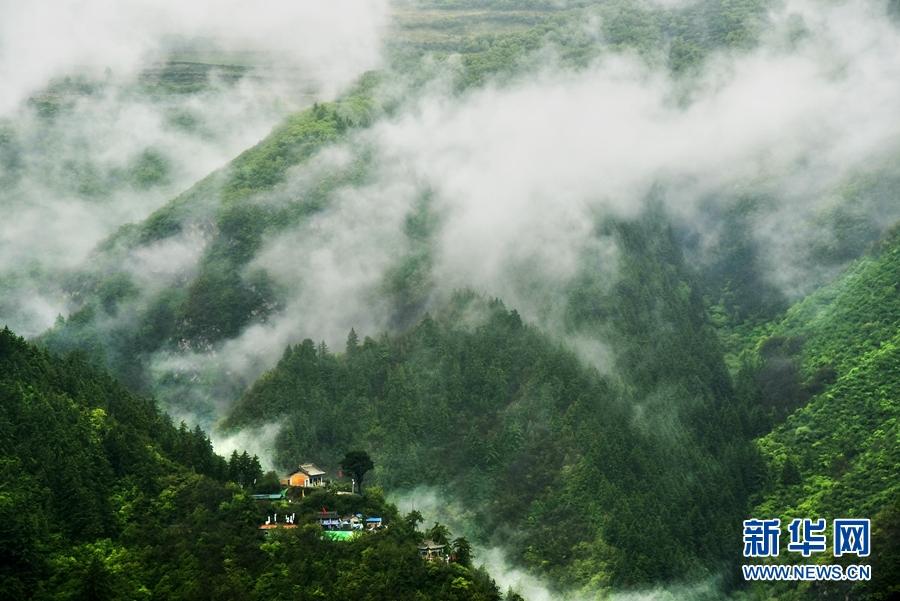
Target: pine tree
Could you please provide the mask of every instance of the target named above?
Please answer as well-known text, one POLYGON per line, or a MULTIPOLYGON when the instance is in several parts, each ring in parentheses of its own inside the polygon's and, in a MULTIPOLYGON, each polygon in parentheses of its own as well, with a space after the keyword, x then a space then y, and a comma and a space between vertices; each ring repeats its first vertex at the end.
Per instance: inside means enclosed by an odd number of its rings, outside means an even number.
POLYGON ((348 355, 354 354, 358 351, 359 345, 358 335, 352 327, 347 337, 346 346, 346 351, 348 355))

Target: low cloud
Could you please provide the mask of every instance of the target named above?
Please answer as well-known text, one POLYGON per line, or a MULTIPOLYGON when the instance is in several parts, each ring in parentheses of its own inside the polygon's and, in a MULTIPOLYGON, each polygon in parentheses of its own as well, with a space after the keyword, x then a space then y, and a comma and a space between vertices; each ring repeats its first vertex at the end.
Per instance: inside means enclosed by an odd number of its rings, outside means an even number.
MULTIPOLYGON (((0 222, 0 321, 29 336, 38 334, 74 307, 62 284, 68 271, 85 265, 99 242, 125 223, 140 221, 157 208, 264 137, 277 122, 316 99, 330 97, 381 62, 381 40, 390 10, 387 1, 269 2, 264 8, 245 0, 187 2, 141 0, 125 3, 110 0, 17 2, 0 0, 0 187, 0 207, 9 218, 0 222), (149 89, 140 74, 169 58, 235 65, 250 68, 237 83, 214 68, 204 89, 169 93, 164 86, 149 89)), ((188 246, 145 249, 142 257, 131 258, 140 280, 150 280, 164 270, 188 270, 197 253, 192 241, 188 246)))
MULTIPOLYGON (((358 272, 333 267, 385 247, 376 242, 401 237, 397 219, 381 218, 409 207, 409 198, 391 191, 404 182, 419 182, 432 192, 440 224, 434 243, 434 280, 445 290, 471 287, 500 297, 533 319, 550 323, 559 318, 560 292, 590 256, 600 268, 616 273, 614 244, 597 239, 595 228, 598 216, 632 217, 643 209, 648 194, 662 186, 662 198, 676 218, 688 223, 703 220, 704 203, 716 196, 729 203, 748 189, 777 198, 754 229, 767 251, 767 276, 790 292, 806 246, 820 231, 813 218, 824 207, 828 192, 873 162, 900 153, 900 123, 892 117, 900 101, 900 33, 875 9, 856 1, 832 6, 793 1, 774 19, 767 43, 747 55, 713 57, 706 73, 686 90, 684 84, 630 56, 610 56, 578 72, 550 68, 511 85, 474 91, 463 98, 427 95, 399 117, 380 123, 361 137, 378 155, 382 193, 367 206, 359 204, 364 220, 340 207, 328 216, 354 233, 353 245, 334 235, 318 237, 315 257, 330 256, 327 264, 299 266, 295 273, 304 283, 316 271, 306 294, 328 299, 327 274, 332 274, 345 300, 371 285, 374 264, 358 272), (799 22, 804 24, 806 35, 793 40, 799 22)), ((317 324, 339 308, 325 301, 328 311, 318 313, 312 300, 302 320, 316 336, 329 337, 317 324)), ((273 245, 267 252, 273 263, 281 252, 273 245)), ((342 196, 365 193, 341 191, 342 196)))
POLYGON ((512 560, 504 547, 482 540, 472 531, 473 517, 464 504, 452 498, 445 492, 433 487, 421 486, 411 490, 391 492, 389 499, 403 513, 418 511, 423 517, 422 528, 429 528, 436 522, 446 525, 455 536, 464 536, 473 543, 474 565, 483 565, 503 593, 510 589, 523 596, 526 601, 594 601, 601 599, 612 601, 719 601, 727 598, 717 581, 713 579, 692 583, 675 584, 667 587, 644 588, 627 591, 593 590, 588 587, 581 590, 559 590, 512 560))
MULTIPOLYGON (((266 272, 281 293, 280 311, 215 348, 168 350, 153 357, 151 368, 163 398, 207 406, 207 425, 289 345, 308 337, 340 349, 350 328, 372 336, 393 326, 393 307, 384 280, 414 249, 406 234, 407 220, 426 194, 435 225, 426 240, 429 283, 424 308, 436 306, 460 288, 500 298, 528 320, 562 336, 588 362, 608 372, 612 350, 565 328, 566 290, 581 270, 590 269, 612 284, 618 275, 618 252, 613 238, 598 236, 597 223, 608 217, 629 218, 639 214, 653 193, 681 225, 697 228, 703 249, 722 242, 715 228, 707 228, 709 205, 720 209, 750 193, 770 199, 749 225, 763 252, 764 276, 791 296, 802 295, 820 276, 805 264, 807 248, 823 235, 817 217, 834 202, 846 181, 900 156, 900 123, 893 117, 900 100, 900 32, 884 15, 884 6, 853 1, 826 4, 794 0, 772 11, 767 32, 755 50, 711 56, 697 76, 677 77, 628 54, 608 53, 586 68, 571 70, 553 62, 526 75, 461 94, 448 94, 441 80, 406 102, 404 108, 291 172, 283 186, 246 202, 289 203, 301 197, 316 175, 363 162, 368 176, 332 190, 322 211, 269 239, 246 270, 266 272)), ((17 266, 34 257, 46 257, 38 267, 83 263, 94 244, 122 221, 141 217, 170 194, 166 188, 123 194, 104 206, 69 194, 46 194, 35 169, 18 186, 39 202, 14 204, 17 224, 0 229, 0 241, 17 266), (54 230, 48 242, 40 242, 39 228, 49 223, 54 230)), ((261 133, 279 110, 246 111, 253 119, 214 119, 245 128, 211 127, 215 143, 168 129, 157 110, 126 98, 122 108, 110 111, 101 96, 76 105, 75 116, 96 115, 99 124, 84 132, 61 125, 61 140, 98 140, 89 153, 98 164, 134 154, 149 141, 181 166, 170 187, 183 187, 261 133), (124 123, 142 124, 136 135, 124 135, 124 123), (108 139, 95 134, 108 118, 108 139)), ((133 253, 129 260, 135 272, 190 273, 205 241, 202 236, 133 253)), ((46 279, 15 289, 40 295, 27 316, 13 315, 28 333, 40 331, 67 299, 46 292, 46 279)), ((900 216, 900 204, 884 202, 865 206, 875 223, 890 224, 900 216)), ((205 101, 225 115, 244 106, 232 94, 213 94, 205 101)), ((61 147, 68 158, 78 146, 68 141, 61 147)))
MULTIPOLYGON (((289 174, 284 191, 307 181, 311 171, 342 167, 364 152, 370 174, 363 184, 338 187, 322 212, 267 242, 248 270, 264 269, 284 292, 284 310, 209 353, 192 353, 188 359, 249 382, 274 363, 286 345, 308 337, 340 349, 351 326, 361 334, 376 334, 391 327, 391 306, 384 292, 385 278, 410 250, 404 227, 425 191, 436 223, 428 241, 430 278, 434 285, 425 300, 434 306, 464 287, 502 299, 528 320, 562 336, 584 360, 609 372, 612 350, 565 329, 566 288, 581 269, 591 269, 612 285, 618 273, 618 253, 614 240, 597 234, 597 223, 608 217, 629 218, 640 213, 654 194, 678 223, 695 229, 708 247, 717 241, 715 228, 706 228, 710 203, 720 210, 750 193, 771 199, 749 226, 763 253, 764 276, 791 296, 803 294, 822 275, 805 268, 809 246, 823 235, 817 219, 848 179, 900 155, 900 122, 893 118, 900 100, 900 31, 884 17, 884 7, 855 2, 827 4, 793 1, 772 15, 769 31, 756 50, 712 56, 701 75, 684 80, 627 55, 609 54, 587 68, 573 71, 554 64, 522 78, 453 96, 430 88, 402 110, 289 174)), ((886 225, 900 217, 900 204, 884 203, 867 207, 886 225)), ((283 202, 292 195, 278 192, 262 195, 255 202, 283 202)))
MULTIPOLYGON (((553 66, 516 84, 479 90, 464 99, 425 97, 414 110, 373 130, 381 155, 408 168, 408 177, 430 185, 445 221, 439 236, 435 280, 454 286, 468 285, 500 295, 515 306, 527 307, 533 298, 514 289, 521 264, 543 277, 543 285, 531 289, 556 289, 576 271, 593 236, 597 216, 631 217, 643 209, 646 198, 656 189, 674 216, 687 223, 698 221, 711 197, 723 204, 751 191, 775 198, 754 231, 767 250, 767 276, 793 294, 797 266, 810 239, 821 233, 813 217, 827 205, 828 194, 849 177, 900 153, 900 123, 893 116, 900 101, 900 33, 879 8, 860 2, 833 4, 790 2, 772 18, 771 29, 758 50, 745 54, 713 56, 701 78, 680 81, 629 56, 609 56, 587 69, 573 72, 553 66)), ((896 204, 886 221, 900 217, 896 204)))
MULTIPOLYGON (((138 221, 263 137, 290 108, 300 106, 293 101, 285 102, 287 88, 262 86, 251 80, 232 85, 217 83, 197 94, 156 97, 141 94, 132 80, 107 82, 92 94, 58 99, 54 115, 43 117, 35 107, 24 107, 0 125, 0 207, 10 218, 0 222, 0 278, 26 280, 39 295, 36 301, 12 305, 0 304, 0 320, 26 335, 35 335, 50 326, 57 313, 68 314, 70 300, 62 289, 64 274, 85 264, 98 244, 125 223, 138 221), (36 310, 41 305, 56 307, 56 314, 36 310)), ((147 267, 147 272, 138 276, 147 283, 162 269, 169 271, 196 255, 193 241, 180 248, 146 248, 133 258, 134 267, 147 267)))
POLYGON ((271 461, 275 447, 275 440, 281 428, 281 424, 271 423, 259 427, 245 428, 236 433, 225 435, 214 432, 210 434, 210 438, 216 452, 226 458, 230 456, 233 451, 241 452, 246 451, 251 455, 256 455, 259 459, 264 470, 272 470, 276 467, 271 461))
POLYGON ((674 585, 666 587, 640 588, 626 592, 610 591, 560 591, 553 588, 545 581, 510 561, 506 552, 501 547, 479 548, 475 548, 476 554, 475 564, 483 565, 502 591, 513 590, 523 597, 526 601, 596 601, 600 599, 607 601, 723 601, 728 598, 715 580, 674 585))
POLYGON ((362 71, 376 67, 379 63, 381 38, 388 16, 387 0, 271 1, 262 6, 247 0, 204 0, 184 3, 177 0, 136 0, 125 3, 114 0, 36 0, 25 3, 14 0, 0 1, 0 78, 5 83, 0 93, 0 117, 52 79, 77 71, 98 75, 108 68, 117 73, 136 73, 150 61, 164 59, 174 50, 190 56, 198 48, 208 56, 234 57, 294 70, 298 76, 329 95, 350 82, 362 71))

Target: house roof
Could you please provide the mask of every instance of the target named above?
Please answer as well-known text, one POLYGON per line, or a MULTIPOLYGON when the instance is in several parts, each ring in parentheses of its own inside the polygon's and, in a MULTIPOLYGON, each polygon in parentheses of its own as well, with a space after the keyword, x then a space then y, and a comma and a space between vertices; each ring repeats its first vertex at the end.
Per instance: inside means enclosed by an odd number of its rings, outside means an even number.
POLYGON ((288 477, 298 473, 303 473, 310 477, 319 476, 326 474, 326 472, 322 470, 312 463, 307 463, 299 465, 299 467, 288 474, 288 477))
POLYGON ((433 540, 428 539, 419 544, 418 548, 421 550, 439 550, 444 549, 447 545, 435 543, 433 540))
POLYGON ((250 496, 256 500, 277 500, 284 499, 286 495, 287 488, 279 493, 267 494, 254 494, 250 496))
POLYGON ((326 472, 322 470, 312 463, 306 463, 300 465, 300 469, 301 469, 310 476, 315 476, 324 475, 326 472))

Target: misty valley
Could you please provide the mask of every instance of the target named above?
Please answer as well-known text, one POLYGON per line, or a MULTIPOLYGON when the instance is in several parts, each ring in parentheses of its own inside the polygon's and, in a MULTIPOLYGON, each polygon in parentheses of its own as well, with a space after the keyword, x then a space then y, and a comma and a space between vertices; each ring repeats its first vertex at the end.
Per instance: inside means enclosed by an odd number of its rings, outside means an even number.
POLYGON ((0 598, 26 600, 402 600, 561 601, 891 599, 900 594, 900 18, 897 0, 352 0, 252 3, 243 0, 35 2, 0 7, 0 598))

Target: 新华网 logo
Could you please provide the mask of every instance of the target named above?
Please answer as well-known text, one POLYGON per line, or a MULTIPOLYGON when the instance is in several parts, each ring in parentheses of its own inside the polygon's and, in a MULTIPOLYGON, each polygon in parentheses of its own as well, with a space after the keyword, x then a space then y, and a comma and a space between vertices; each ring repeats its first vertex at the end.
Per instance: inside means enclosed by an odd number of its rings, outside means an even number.
MULTIPOLYGON (((871 576, 871 567, 867 565, 743 565, 744 579, 753 580, 868 580, 871 576)), ((832 521, 831 538, 832 553, 835 558, 846 556, 867 557, 871 554, 871 539, 870 520, 866 518, 839 518, 832 521)), ((782 530, 780 519, 754 519, 743 520, 743 557, 748 558, 773 558, 779 556, 782 530)), ((787 526, 787 551, 808 558, 828 550, 827 523, 826 519, 795 518, 787 526)))

